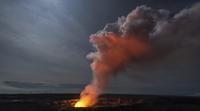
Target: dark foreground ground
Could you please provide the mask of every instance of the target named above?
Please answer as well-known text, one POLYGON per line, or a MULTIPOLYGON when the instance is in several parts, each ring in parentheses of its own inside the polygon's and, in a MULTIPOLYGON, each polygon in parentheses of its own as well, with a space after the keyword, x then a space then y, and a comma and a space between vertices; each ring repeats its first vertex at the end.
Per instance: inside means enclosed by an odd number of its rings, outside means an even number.
POLYGON ((69 101, 72 102, 79 97, 77 94, 11 94, 13 95, 7 94, 1 94, 0 97, 0 111, 200 111, 200 97, 188 97, 166 96, 154 96, 132 95, 121 95, 111 94, 105 95, 101 97, 101 103, 99 103, 96 107, 86 108, 75 108, 71 106, 70 107, 69 101))

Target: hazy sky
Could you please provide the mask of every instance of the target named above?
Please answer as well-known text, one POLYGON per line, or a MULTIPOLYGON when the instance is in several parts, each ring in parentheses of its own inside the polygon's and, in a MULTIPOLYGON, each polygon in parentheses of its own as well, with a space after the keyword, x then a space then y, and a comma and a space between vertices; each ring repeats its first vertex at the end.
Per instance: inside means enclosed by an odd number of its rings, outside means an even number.
MULTIPOLYGON (((51 93, 55 92, 60 93, 67 93, 74 92, 79 93, 84 87, 84 85, 90 82, 92 75, 90 68, 90 61, 85 58, 86 54, 95 49, 92 46, 88 41, 89 35, 102 29, 107 23, 114 22, 121 16, 125 16, 139 5, 146 5, 155 8, 161 8, 169 10, 172 15, 179 12, 182 8, 188 8, 199 0, 196 0, 124 0, 1 0, 0 3, 0 93, 28 93, 32 92, 37 93, 51 93)), ((148 94, 160 94, 183 95, 200 95, 200 63, 199 59, 194 59, 200 56, 195 49, 191 54, 187 54, 183 51, 180 51, 174 54, 172 60, 170 57, 158 66, 142 69, 136 64, 119 73, 117 76, 113 77, 106 92, 115 93, 148 94)))

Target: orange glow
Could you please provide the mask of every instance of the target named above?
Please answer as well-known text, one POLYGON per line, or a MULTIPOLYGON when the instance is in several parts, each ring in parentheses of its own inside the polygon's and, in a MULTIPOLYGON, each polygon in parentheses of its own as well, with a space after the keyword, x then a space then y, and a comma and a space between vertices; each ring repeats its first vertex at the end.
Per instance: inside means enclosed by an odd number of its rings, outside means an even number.
POLYGON ((87 106, 83 100, 79 100, 75 105, 75 107, 87 107, 87 106))
POLYGON ((87 97, 83 97, 76 103, 74 107, 89 107, 93 105, 93 102, 92 104, 91 100, 89 96, 87 97))

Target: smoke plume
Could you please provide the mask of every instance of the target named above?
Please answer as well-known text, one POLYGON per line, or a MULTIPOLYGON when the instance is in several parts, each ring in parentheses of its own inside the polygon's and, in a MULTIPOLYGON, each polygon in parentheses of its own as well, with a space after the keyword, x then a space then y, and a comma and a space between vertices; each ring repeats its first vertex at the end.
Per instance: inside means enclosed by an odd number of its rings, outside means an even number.
POLYGON ((200 21, 200 14, 199 12, 200 8, 200 4, 197 4, 192 7, 188 9, 185 9, 174 15, 175 16, 170 15, 169 11, 161 9, 156 9, 156 10, 146 6, 140 6, 135 9, 125 17, 120 17, 117 22, 106 25, 104 29, 90 36, 90 41, 96 49, 96 52, 92 52, 87 55, 88 59, 92 60, 91 67, 93 74, 93 79, 90 84, 86 86, 84 90, 81 93, 81 100, 87 100, 87 106, 91 106, 95 104, 99 95, 102 94, 103 91, 110 78, 115 74, 126 67, 126 65, 130 64, 137 61, 154 60, 158 59, 163 58, 172 52, 185 47, 194 47, 199 48, 200 32, 198 31, 200 28, 199 19, 200 21))

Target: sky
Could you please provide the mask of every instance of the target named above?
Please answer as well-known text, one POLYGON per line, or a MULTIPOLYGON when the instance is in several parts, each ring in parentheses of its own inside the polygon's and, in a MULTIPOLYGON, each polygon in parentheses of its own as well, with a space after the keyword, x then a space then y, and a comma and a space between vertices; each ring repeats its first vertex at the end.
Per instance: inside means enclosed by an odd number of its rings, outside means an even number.
MULTIPOLYGON (((83 89, 85 85, 89 83, 92 78, 92 73, 90 67, 90 62, 85 56, 94 49, 89 42, 89 36, 104 28, 105 25, 116 21, 118 17, 125 16, 128 14, 138 6, 142 5, 146 5, 156 9, 165 9, 170 11, 171 16, 187 8, 192 7, 198 0, 131 0, 14 0, 1 0, 0 3, 0 93, 78 93, 83 89)), ((194 48, 189 48, 187 49, 179 50, 169 56, 165 60, 159 61, 158 65, 151 66, 140 64, 134 64, 120 72, 112 78, 105 92, 108 93, 144 94, 177 95, 181 95, 200 96, 200 62, 198 49, 194 48)), ((197 39, 196 43, 200 43, 200 39, 197 39)), ((196 23, 198 27, 200 24, 196 23)), ((200 34, 196 36, 199 38, 200 34)))

